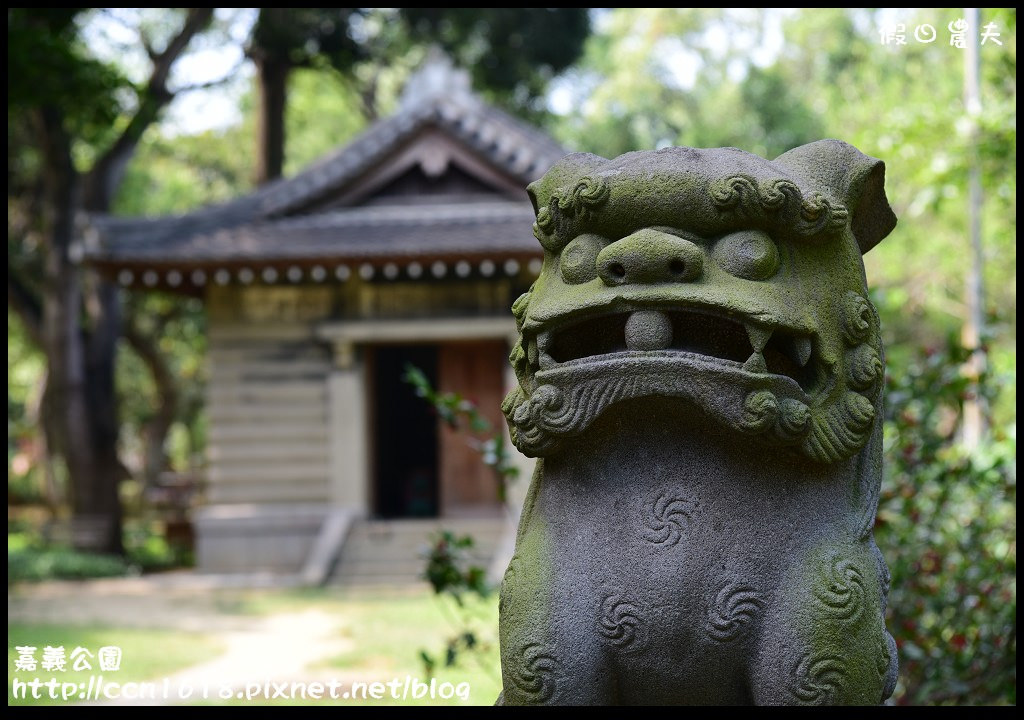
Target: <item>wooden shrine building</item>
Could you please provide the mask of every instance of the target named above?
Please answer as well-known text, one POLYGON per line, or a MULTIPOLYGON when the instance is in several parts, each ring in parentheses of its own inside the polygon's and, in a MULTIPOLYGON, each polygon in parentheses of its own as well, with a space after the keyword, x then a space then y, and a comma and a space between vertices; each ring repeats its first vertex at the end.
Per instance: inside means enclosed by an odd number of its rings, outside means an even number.
POLYGON ((436 387, 472 398, 501 429, 500 400, 515 380, 506 360, 516 333, 509 306, 540 272, 540 248, 531 233, 532 209, 523 189, 566 152, 549 137, 487 104, 470 91, 468 75, 434 59, 412 76, 396 114, 378 121, 351 142, 295 176, 269 184, 240 199, 180 216, 161 218, 95 218, 86 245, 86 259, 133 290, 159 289, 202 297, 208 314, 208 443, 206 504, 195 513, 198 568, 214 572, 329 572, 338 552, 352 574, 390 579, 410 572, 405 548, 388 551, 377 540, 421 519, 505 525, 494 478, 464 437, 441 427, 430 408, 401 378, 406 362, 423 369, 436 387), (357 548, 359 531, 371 538, 357 548))

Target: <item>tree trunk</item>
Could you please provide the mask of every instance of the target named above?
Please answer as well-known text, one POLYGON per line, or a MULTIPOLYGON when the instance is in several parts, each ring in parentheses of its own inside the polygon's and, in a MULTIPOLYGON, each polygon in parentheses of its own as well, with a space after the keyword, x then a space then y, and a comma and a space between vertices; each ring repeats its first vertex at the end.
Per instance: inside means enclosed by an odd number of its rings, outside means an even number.
MULTIPOLYGON (((72 160, 72 139, 67 130, 65 109, 45 94, 26 105, 41 152, 42 177, 40 198, 42 275, 41 294, 8 268, 9 308, 16 310, 47 357, 47 388, 41 407, 48 451, 64 460, 72 515, 72 541, 76 548, 113 553, 122 553, 119 483, 128 475, 118 457, 119 426, 115 380, 115 365, 121 313, 118 288, 90 269, 81 267, 75 255, 76 221, 79 212, 108 213, 127 166, 146 128, 156 121, 162 108, 174 98, 167 85, 173 67, 195 35, 210 23, 214 8, 189 8, 181 29, 159 53, 146 43, 153 66, 147 84, 140 91, 135 114, 86 176, 78 174, 72 160)), ((42 32, 53 33, 55 28, 47 26, 42 32)))
MULTIPOLYGON (((47 107, 39 112, 39 133, 43 142, 45 186, 49 200, 44 220, 45 251, 42 336, 49 369, 47 405, 61 411, 50 415, 54 439, 67 466, 72 514, 72 542, 76 548, 115 553, 121 553, 121 520, 116 481, 108 464, 111 453, 116 463, 116 446, 105 448, 111 422, 116 438, 116 408, 104 408, 99 394, 113 385, 112 362, 105 374, 102 354, 95 353, 87 333, 82 331, 83 299, 82 275, 72 256, 75 209, 79 207, 80 179, 71 159, 71 141, 63 126, 63 116, 57 108, 47 107), (105 421, 98 426, 96 420, 101 415, 105 421)), ((108 327, 111 320, 116 334, 116 317, 103 319, 108 327)))
POLYGON ((66 500, 58 482, 54 464, 54 452, 50 450, 57 445, 52 438, 52 422, 47 411, 47 401, 49 370, 45 367, 40 376, 35 399, 27 409, 27 419, 39 429, 34 449, 33 461, 42 469, 41 494, 49 511, 51 519, 56 519, 60 508, 66 500))
POLYGON ((965 8, 965 14, 972 32, 968 33, 965 60, 964 100, 970 128, 968 158, 968 229, 970 248, 970 262, 967 268, 966 295, 967 317, 962 328, 962 343, 970 354, 965 365, 965 373, 971 382, 963 403, 962 442, 970 451, 976 449, 987 433, 987 408, 980 384, 986 371, 987 359, 983 343, 985 331, 984 300, 984 258, 981 223, 983 196, 981 183, 980 132, 981 99, 980 94, 980 49, 977 28, 981 27, 978 8, 965 8))
POLYGON ((285 147, 285 116, 287 79, 292 66, 286 61, 271 57, 262 57, 256 60, 259 76, 259 99, 260 105, 258 122, 256 184, 262 185, 282 176, 285 147))
POLYGON ((87 305, 91 328, 88 337, 86 364, 89 381, 86 387, 91 430, 90 439, 93 444, 94 469, 93 474, 95 484, 91 500, 83 509, 93 516, 105 518, 100 527, 110 534, 103 541, 103 548, 109 552, 122 553, 121 528, 122 512, 119 494, 120 482, 129 476, 118 457, 119 425, 115 376, 117 342, 120 332, 120 306, 117 287, 101 278, 94 271, 88 271, 87 276, 90 286, 87 305))

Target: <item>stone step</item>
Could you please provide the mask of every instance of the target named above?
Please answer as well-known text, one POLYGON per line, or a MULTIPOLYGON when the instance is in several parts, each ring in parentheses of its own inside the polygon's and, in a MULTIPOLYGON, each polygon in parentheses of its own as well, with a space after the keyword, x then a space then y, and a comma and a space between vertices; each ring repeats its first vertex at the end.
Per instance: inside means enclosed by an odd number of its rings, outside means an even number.
POLYGON ((350 586, 378 585, 396 587, 405 587, 423 584, 422 574, 425 568, 432 536, 440 529, 448 530, 459 536, 470 535, 476 542, 465 554, 470 563, 486 569, 492 561, 506 530, 506 521, 501 518, 488 518, 472 518, 389 520, 359 520, 353 524, 339 558, 331 579, 331 583, 350 586))

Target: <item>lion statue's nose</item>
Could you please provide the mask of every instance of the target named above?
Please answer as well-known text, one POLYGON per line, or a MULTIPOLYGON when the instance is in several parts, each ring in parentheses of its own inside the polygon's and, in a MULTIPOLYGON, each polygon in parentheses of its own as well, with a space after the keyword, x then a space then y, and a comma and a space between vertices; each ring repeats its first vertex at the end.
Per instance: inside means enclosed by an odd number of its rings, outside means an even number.
POLYGON ((703 273, 703 253, 697 245, 679 236, 647 227, 605 247, 597 257, 598 274, 606 285, 613 286, 637 283, 694 282, 703 273))

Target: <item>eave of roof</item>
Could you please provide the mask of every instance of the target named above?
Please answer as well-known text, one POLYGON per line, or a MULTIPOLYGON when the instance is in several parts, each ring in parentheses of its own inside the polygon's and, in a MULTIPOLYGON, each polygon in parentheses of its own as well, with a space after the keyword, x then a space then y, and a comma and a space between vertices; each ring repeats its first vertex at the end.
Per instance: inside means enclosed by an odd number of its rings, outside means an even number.
POLYGON ((429 210, 404 208, 358 207, 308 215, 295 214, 328 194, 355 182, 415 134, 429 126, 440 128, 495 168, 524 187, 567 152, 547 135, 488 105, 470 92, 446 92, 434 90, 403 104, 398 113, 377 122, 344 147, 291 178, 279 180, 234 201, 177 216, 157 218, 92 217, 83 248, 86 261, 108 269, 142 264, 196 266, 238 262, 272 263, 284 260, 335 260, 358 257, 379 261, 387 252, 402 256, 430 256, 537 255, 538 247, 529 234, 533 214, 524 196, 523 202, 469 203, 463 216, 451 208, 429 210), (415 234, 412 225, 424 221, 430 229, 415 234))
POLYGON ((170 237, 158 245, 151 242, 143 225, 121 235, 116 256, 93 255, 92 262, 102 266, 154 264, 197 267, 244 262, 257 265, 291 261, 385 260, 392 257, 411 258, 540 255, 540 248, 530 231, 533 219, 532 207, 526 202, 492 202, 488 203, 402 206, 373 206, 247 223, 206 232, 184 233, 170 237))

